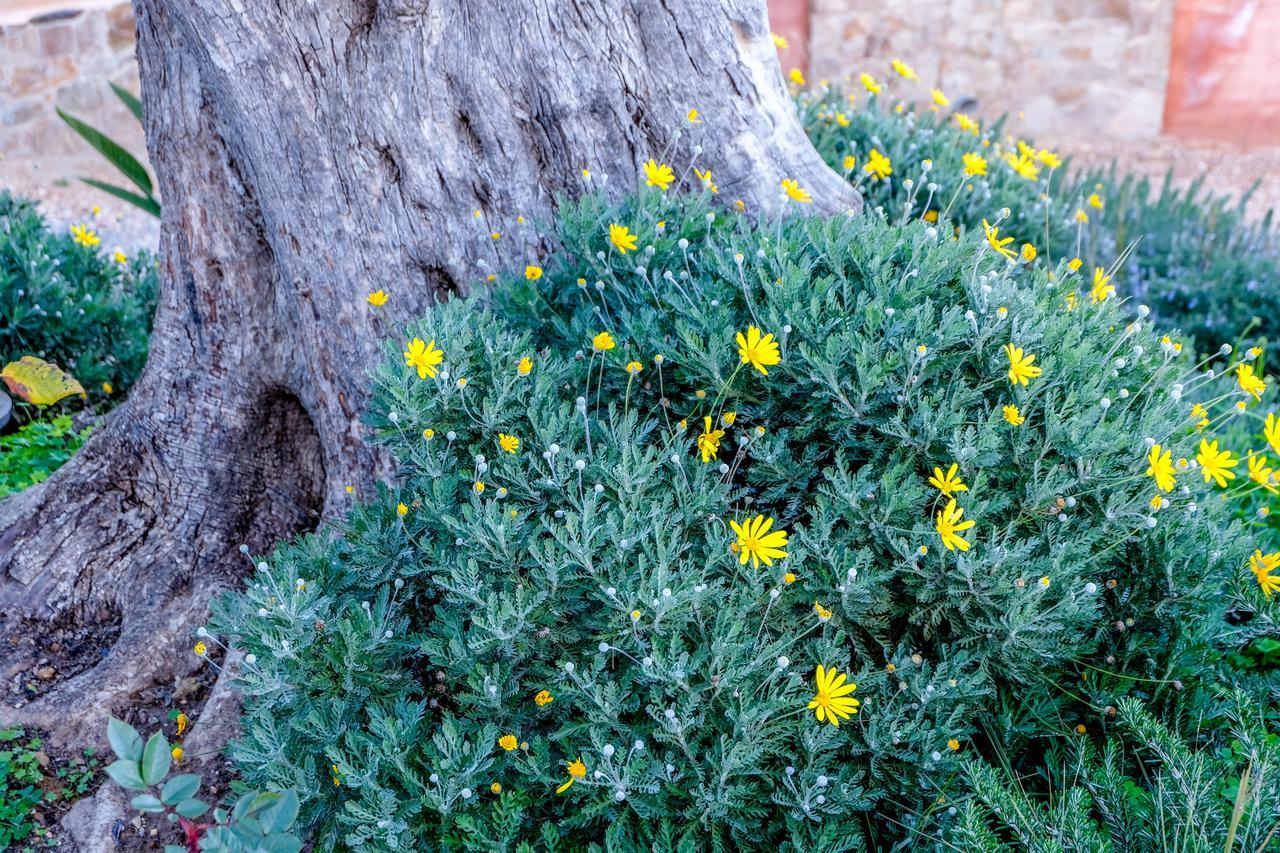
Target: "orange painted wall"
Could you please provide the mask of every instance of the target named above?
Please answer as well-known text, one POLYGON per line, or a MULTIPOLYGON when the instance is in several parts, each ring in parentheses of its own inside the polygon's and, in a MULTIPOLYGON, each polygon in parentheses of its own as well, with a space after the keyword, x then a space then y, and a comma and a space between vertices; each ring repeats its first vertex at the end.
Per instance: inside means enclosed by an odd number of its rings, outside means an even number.
POLYGON ((1164 132, 1169 135, 1192 138, 1217 138, 1247 144, 1280 142, 1280 86, 1275 85, 1276 64, 1280 57, 1280 0, 1176 0, 1164 116, 1164 132))
POLYGON ((788 39, 788 50, 782 51, 779 58, 784 74, 796 67, 807 75, 809 71, 810 11, 809 0, 768 0, 768 12, 771 31, 788 39))

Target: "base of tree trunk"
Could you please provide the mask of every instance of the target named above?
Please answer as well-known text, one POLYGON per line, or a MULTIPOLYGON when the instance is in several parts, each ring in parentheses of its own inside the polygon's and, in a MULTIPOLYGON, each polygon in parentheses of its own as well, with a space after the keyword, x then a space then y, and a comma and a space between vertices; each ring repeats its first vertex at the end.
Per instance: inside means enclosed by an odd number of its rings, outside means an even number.
POLYGON ((363 443, 358 420, 381 343, 443 294, 465 290, 497 266, 537 263, 546 248, 526 239, 517 217, 533 222, 553 216, 555 195, 605 186, 618 196, 638 187, 644 161, 662 158, 687 177, 691 165, 711 170, 727 209, 740 199, 749 215, 765 215, 781 203, 780 182, 789 177, 812 193, 816 212, 860 210, 861 199, 810 147, 782 80, 761 0, 572 3, 567 0, 346 0, 248 5, 228 0, 134 0, 148 147, 164 203, 160 251, 162 285, 147 369, 131 395, 73 460, 47 482, 0 504, 0 722, 38 725, 64 740, 101 741, 106 715, 128 705, 140 688, 191 670, 192 632, 203 620, 210 595, 245 572, 241 543, 256 553, 351 506, 347 489, 390 475, 388 461, 363 443), (33 674, 51 636, 74 629, 100 643, 47 680, 33 674), (365 297, 380 288, 391 297, 377 309, 365 297))

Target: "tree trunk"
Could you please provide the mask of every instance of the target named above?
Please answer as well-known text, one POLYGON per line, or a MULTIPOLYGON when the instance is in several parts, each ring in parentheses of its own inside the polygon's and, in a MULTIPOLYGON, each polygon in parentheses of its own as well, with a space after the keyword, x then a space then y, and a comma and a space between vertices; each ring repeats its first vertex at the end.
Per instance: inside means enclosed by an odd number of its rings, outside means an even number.
POLYGON ((860 207, 860 199, 811 149, 783 86, 761 0, 273 0, 135 0, 148 145, 164 203, 160 256, 163 283, 147 369, 131 395, 72 461, 46 483, 0 504, 0 668, 7 693, 0 719, 38 724, 66 737, 95 737, 107 711, 119 711, 140 689, 196 665, 188 645, 212 591, 248 567, 237 547, 245 542, 255 553, 344 509, 352 499, 345 489, 390 474, 388 462, 363 443, 358 420, 380 342, 442 294, 465 290, 495 264, 535 262, 538 250, 514 220, 550 217, 556 193, 581 193, 584 168, 618 194, 636 187, 641 164, 652 156, 712 168, 722 201, 743 199, 750 214, 778 205, 780 179, 795 177, 829 213, 860 207), (55 679, 33 678, 33 660, 51 654, 49 637, 77 637, 88 646, 75 658, 59 658, 55 679), (365 301, 375 288, 391 295, 381 309, 365 301), (690 126, 685 115, 695 107, 703 123, 690 126))

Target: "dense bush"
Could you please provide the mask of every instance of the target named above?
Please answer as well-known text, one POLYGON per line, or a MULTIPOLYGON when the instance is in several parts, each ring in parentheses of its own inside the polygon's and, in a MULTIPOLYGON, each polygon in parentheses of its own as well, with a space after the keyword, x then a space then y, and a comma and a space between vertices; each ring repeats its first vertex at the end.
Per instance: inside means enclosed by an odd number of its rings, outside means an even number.
POLYGON ((88 228, 75 235, 50 232, 32 203, 0 190, 0 365, 30 354, 58 364, 81 382, 95 404, 120 399, 137 377, 145 362, 156 294, 156 275, 153 261, 145 254, 107 258, 95 243, 98 237, 88 228))
POLYGON ((974 230, 1003 207, 1011 211, 1001 230, 1016 239, 1013 250, 1029 242, 1049 265, 1078 256, 1088 269, 1118 265, 1115 277, 1127 294, 1151 307, 1158 321, 1192 335, 1201 352, 1210 352, 1246 333, 1274 341, 1280 336, 1280 244, 1270 211, 1254 219, 1244 214, 1251 193, 1235 200, 1206 189, 1201 179, 1180 190, 1167 178, 1160 184, 1116 171, 1079 170, 1053 152, 1011 136, 1004 120, 983 128, 977 119, 953 111, 942 92, 932 98, 919 84, 895 78, 874 84, 879 94, 859 90, 852 96, 832 87, 798 94, 798 104, 812 140, 831 166, 848 174, 873 206, 880 206, 893 220, 941 217, 974 230), (887 158, 893 175, 880 178, 866 171, 873 150, 887 158))
POLYGON ((1248 569, 1254 547, 1212 484, 1214 426, 1198 432, 1188 407, 1206 388, 1195 361, 1085 269, 1007 263, 982 236, 871 216, 753 222, 653 190, 614 206, 594 194, 563 205, 548 258, 512 258, 526 274, 497 285, 497 315, 477 301, 450 301, 409 328, 377 372, 371 423, 402 465, 399 489, 369 496, 336 538, 305 537, 260 564, 246 591, 217 602, 213 627, 244 648, 245 729, 231 753, 252 784, 299 789, 321 848, 490 850, 719 849, 843 850, 913 840, 917 831, 976 832, 991 813, 975 802, 951 815, 986 760, 1028 779, 1067 741, 1100 742, 1124 696, 1171 717, 1220 678, 1259 695, 1276 689, 1274 671, 1226 672, 1222 655, 1276 630, 1277 604, 1248 569))

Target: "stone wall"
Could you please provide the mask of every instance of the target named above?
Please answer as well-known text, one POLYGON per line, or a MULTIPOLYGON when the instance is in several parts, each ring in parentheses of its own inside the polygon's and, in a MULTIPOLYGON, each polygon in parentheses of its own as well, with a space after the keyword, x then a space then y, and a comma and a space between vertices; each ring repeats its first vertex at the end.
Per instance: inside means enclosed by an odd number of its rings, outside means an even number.
MULTIPOLYGON (((888 71, 890 58, 899 58, 913 66, 927 85, 939 85, 954 102, 969 96, 978 100, 976 112, 989 116, 1022 111, 1024 132, 1046 138, 1056 135, 1132 139, 1156 136, 1161 132, 1174 6, 1173 0, 810 0, 810 36, 811 78, 837 78, 866 71, 881 79, 888 71)), ((792 3, 796 0, 773 0, 770 6, 792 3)))
POLYGON ((57 106, 103 130, 134 152, 145 151, 139 125, 111 91, 107 82, 115 82, 136 93, 139 85, 134 53, 135 25, 131 5, 122 1, 91 8, 55 9, 28 7, 31 16, 14 17, 16 7, 0 10, 7 13, 0 24, 0 157, 0 175, 5 174, 5 161, 40 160, 51 165, 60 159, 79 160, 96 156, 54 113, 57 106))

